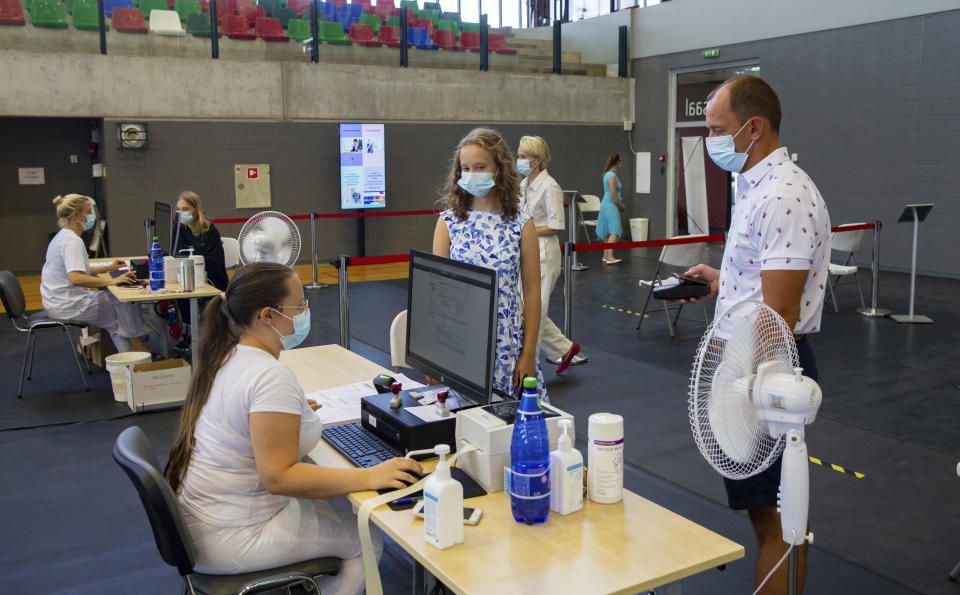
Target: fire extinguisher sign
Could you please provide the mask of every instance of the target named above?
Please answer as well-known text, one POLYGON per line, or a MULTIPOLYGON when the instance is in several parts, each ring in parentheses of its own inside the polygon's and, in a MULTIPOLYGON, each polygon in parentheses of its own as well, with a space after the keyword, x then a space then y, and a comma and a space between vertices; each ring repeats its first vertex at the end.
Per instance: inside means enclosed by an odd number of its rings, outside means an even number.
POLYGON ((258 168, 252 167, 247 169, 247 178, 250 179, 257 179, 259 176, 258 168))

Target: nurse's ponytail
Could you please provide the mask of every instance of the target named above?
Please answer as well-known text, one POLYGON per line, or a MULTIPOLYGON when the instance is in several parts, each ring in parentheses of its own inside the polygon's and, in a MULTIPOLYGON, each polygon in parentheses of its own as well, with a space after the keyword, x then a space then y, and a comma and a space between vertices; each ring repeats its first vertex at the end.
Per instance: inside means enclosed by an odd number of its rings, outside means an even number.
POLYGON ((165 474, 175 493, 179 492, 190 462, 195 445, 194 437, 197 421, 208 399, 218 372, 231 356, 246 327, 254 321, 258 312, 265 307, 277 307, 287 298, 288 290, 287 278, 295 272, 285 265, 270 263, 254 263, 243 267, 237 271, 224 293, 213 298, 205 309, 202 318, 199 350, 196 358, 197 364, 181 415, 180 427, 171 448, 165 474))

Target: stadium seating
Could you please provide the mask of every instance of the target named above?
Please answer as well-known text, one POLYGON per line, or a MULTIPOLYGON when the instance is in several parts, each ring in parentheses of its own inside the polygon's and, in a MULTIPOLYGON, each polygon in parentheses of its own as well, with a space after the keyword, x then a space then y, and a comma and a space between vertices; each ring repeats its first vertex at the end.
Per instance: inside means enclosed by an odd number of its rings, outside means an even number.
MULTIPOLYGON (((99 31, 99 11, 97 2, 82 1, 74 2, 72 16, 72 25, 77 29, 84 30, 99 31)), ((110 25, 105 20, 105 30, 110 30, 110 25)))
POLYGON ((415 11, 420 9, 417 0, 401 0, 400 4, 400 8, 407 8, 415 11))
POLYGON ((436 24, 436 30, 447 30, 452 32, 457 40, 459 40, 460 33, 459 24, 457 21, 441 19, 436 24))
POLYGON ((166 0, 140 0, 138 6, 138 7, 141 12, 144 19, 148 20, 152 10, 161 10, 166 11, 168 8, 166 0))
POLYGON ((258 17, 255 23, 255 36, 265 41, 278 42, 289 42, 290 38, 284 33, 282 25, 279 19, 267 17, 258 17))
POLYGON ((480 23, 475 23, 461 22, 461 30, 464 32, 469 32, 480 33, 480 23))
POLYGON ((202 8, 199 2, 195 0, 175 0, 174 10, 178 13, 180 20, 185 23, 189 15, 194 14, 202 14, 202 8))
POLYGON ((388 47, 393 48, 400 48, 400 27, 385 25, 380 27, 378 34, 378 39, 388 47))
POLYGON ((324 42, 334 45, 352 45, 353 42, 348 38, 342 26, 337 22, 322 22, 319 28, 319 39, 324 42))
POLYGON ((107 17, 112 18, 114 8, 120 7, 125 8, 133 8, 132 0, 104 0, 104 12, 107 17))
POLYGON ((460 45, 465 49, 475 52, 480 52, 480 34, 476 32, 463 31, 460 40, 460 45))
POLYGON ((414 18, 409 24, 410 27, 425 29, 427 31, 429 39, 433 37, 434 27, 433 21, 429 19, 425 18, 414 18))
POLYGON ((358 24, 370 25, 375 36, 377 34, 382 22, 379 15, 373 14, 363 14, 359 17, 358 24))
POLYGON ((280 8, 285 8, 285 4, 284 0, 259 0, 258 5, 263 6, 267 15, 272 18, 276 18, 274 11, 280 8))
POLYGON ((308 20, 292 19, 288 23, 287 32, 291 39, 297 42, 303 42, 312 38, 310 22, 308 20))
POLYGON ((25 26, 25 20, 22 8, 18 0, 0 0, 0 25, 25 26))
POLYGON ((444 20, 450 20, 455 21, 459 25, 461 22, 460 12, 442 12, 440 18, 444 20))
POLYGON ((383 42, 377 40, 377 39, 374 35, 371 25, 354 23, 350 26, 349 35, 350 40, 359 45, 371 47, 379 47, 383 45, 383 42))
POLYGON ((35 27, 54 28, 68 28, 64 6, 57 0, 34 0, 31 5, 30 12, 30 21, 35 27))
POLYGON ((386 4, 378 3, 376 6, 372 7, 371 13, 380 16, 382 23, 385 23, 386 19, 393 14, 396 8, 386 4))
POLYGON ((438 46, 432 43, 430 38, 426 29, 414 27, 408 27, 408 43, 413 47, 422 50, 437 50, 438 46))
POLYGON ((432 21, 435 26, 439 18, 439 11, 433 10, 424 9, 417 12, 417 17, 423 19, 428 19, 432 21))
POLYGON ((126 33, 132 33, 147 34, 148 30, 144 20, 142 12, 137 8, 131 8, 118 6, 113 9, 113 15, 111 19, 111 24, 116 31, 126 33))
POLYGON ((246 18, 239 15, 227 15, 223 21, 223 32, 229 39, 252 40, 256 39, 256 35, 250 32, 250 27, 246 18))
MULTIPOLYGON (((296 14, 294 10, 283 7, 278 7, 273 10, 272 17, 279 20, 283 29, 287 29, 289 21, 296 18, 296 14)), ((309 17, 309 12, 307 16, 309 17)))
POLYGON ((303 18, 303 12, 306 11, 309 15, 310 0, 287 0, 286 7, 295 10, 297 18, 303 18))
POLYGON ((517 53, 517 50, 508 48, 506 42, 505 34, 488 33, 488 49, 499 54, 509 55, 513 55, 517 53))
MULTIPOLYGON (((200 14, 192 14, 187 16, 186 32, 196 37, 210 38, 210 16, 206 13, 202 13, 200 14)), ((222 32, 218 31, 218 38, 222 36, 222 32)))
POLYGON ((448 51, 464 51, 464 48, 459 46, 453 31, 441 29, 435 32, 434 37, 434 41, 440 49, 448 51))
POLYGON ((185 33, 181 26, 180 17, 174 10, 152 10, 150 14, 149 25, 149 31, 154 34, 168 36, 183 36, 185 33))

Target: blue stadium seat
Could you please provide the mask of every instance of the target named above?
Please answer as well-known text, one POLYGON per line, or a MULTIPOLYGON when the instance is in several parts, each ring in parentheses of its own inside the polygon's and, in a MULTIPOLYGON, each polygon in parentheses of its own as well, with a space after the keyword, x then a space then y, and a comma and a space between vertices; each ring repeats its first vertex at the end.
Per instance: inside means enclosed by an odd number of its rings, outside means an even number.
POLYGON ((428 31, 426 29, 420 28, 408 27, 408 43, 416 49, 427 50, 437 50, 439 47, 431 42, 428 31))

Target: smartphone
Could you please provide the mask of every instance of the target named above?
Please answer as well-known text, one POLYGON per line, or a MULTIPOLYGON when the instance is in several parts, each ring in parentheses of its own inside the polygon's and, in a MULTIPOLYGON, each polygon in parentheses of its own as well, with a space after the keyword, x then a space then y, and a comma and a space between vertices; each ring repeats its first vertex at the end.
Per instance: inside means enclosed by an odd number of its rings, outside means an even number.
MULTIPOLYGON (((463 509, 463 523, 469 525, 475 525, 479 523, 483 513, 482 509, 465 507, 463 509)), ((422 499, 417 502, 412 510, 414 516, 422 519, 424 515, 423 510, 424 506, 424 502, 422 499)))
POLYGON ((686 284, 702 285, 706 285, 705 282, 682 274, 676 273, 672 273, 672 276, 677 279, 677 280, 686 284))

